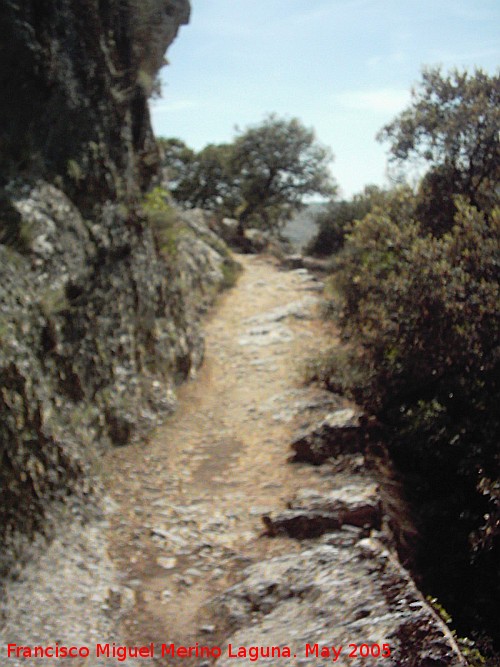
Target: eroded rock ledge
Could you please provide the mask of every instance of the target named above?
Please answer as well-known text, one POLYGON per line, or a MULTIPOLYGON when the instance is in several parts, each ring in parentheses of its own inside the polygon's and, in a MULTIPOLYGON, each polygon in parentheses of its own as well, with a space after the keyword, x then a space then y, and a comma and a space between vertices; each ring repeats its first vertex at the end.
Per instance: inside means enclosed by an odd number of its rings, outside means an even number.
MULTIPOLYGON (((287 509, 262 517, 266 535, 272 537, 284 535, 299 541, 301 549, 250 566, 243 572, 242 580, 212 602, 211 607, 219 616, 226 640, 223 656, 216 664, 222 667, 233 663, 228 654, 230 645, 233 654, 237 654, 238 646, 287 647, 296 665, 335 664, 354 667, 373 667, 377 665, 422 667, 441 666, 459 667, 467 664, 450 630, 419 592, 409 573, 401 564, 396 547, 405 532, 404 515, 398 519, 388 482, 376 461, 376 456, 367 451, 366 431, 360 424, 363 420, 355 410, 343 408, 326 415, 300 432, 292 443, 293 450, 314 465, 326 464, 331 466, 331 490, 325 493, 314 489, 304 489, 288 502, 287 509)), ((239 661, 241 665, 252 665, 248 656, 239 661)))

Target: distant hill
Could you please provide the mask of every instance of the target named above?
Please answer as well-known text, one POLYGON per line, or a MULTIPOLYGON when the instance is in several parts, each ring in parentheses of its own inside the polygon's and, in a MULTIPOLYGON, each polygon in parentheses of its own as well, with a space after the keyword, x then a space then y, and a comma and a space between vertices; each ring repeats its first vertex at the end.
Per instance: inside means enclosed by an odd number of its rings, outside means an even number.
POLYGON ((283 230, 283 234, 290 242, 297 252, 301 251, 314 236, 317 232, 317 227, 314 222, 316 216, 325 209, 326 204, 321 203, 314 203, 308 205, 302 210, 294 215, 292 219, 287 223, 283 230))

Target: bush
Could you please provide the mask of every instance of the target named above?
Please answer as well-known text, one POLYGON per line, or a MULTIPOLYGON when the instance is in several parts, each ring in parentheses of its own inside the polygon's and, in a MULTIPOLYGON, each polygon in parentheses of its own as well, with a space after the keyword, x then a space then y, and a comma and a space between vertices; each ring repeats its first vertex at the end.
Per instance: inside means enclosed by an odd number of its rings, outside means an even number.
POLYGON ((173 207, 169 204, 170 198, 168 193, 164 188, 156 187, 145 196, 142 205, 143 210, 152 228, 153 232, 159 251, 165 256, 172 258, 177 254, 177 244, 179 235, 185 231, 181 220, 173 207))
MULTIPOLYGON (((399 198, 388 209, 377 208, 354 226, 336 263, 335 284, 341 296, 340 321, 343 337, 360 351, 349 358, 354 366, 344 378, 348 390, 384 423, 395 459, 410 478, 426 549, 421 561, 429 586, 452 609, 461 606, 461 617, 467 632, 480 618, 494 635, 494 601, 500 594, 500 581, 497 567, 500 536, 500 490, 498 482, 500 419, 497 412, 500 396, 500 310, 499 267, 500 209, 494 209, 489 216, 480 212, 461 197, 456 200, 455 226, 439 238, 424 233, 420 224, 412 218, 412 206, 399 198), (445 558, 449 565, 444 572, 441 564, 445 558)), ((328 383, 343 384, 332 374, 328 383)), ((336 371, 346 364, 341 359, 336 371)))
POLYGON ((499 211, 495 212, 489 219, 462 201, 455 219, 455 227, 440 239, 421 235, 420 225, 410 218, 400 220, 398 224, 387 214, 380 211, 370 214, 356 225, 336 266, 336 287, 342 295, 341 323, 345 334, 362 345, 364 355, 377 369, 378 378, 371 390, 378 406, 385 405, 393 395, 419 396, 436 393, 438 387, 445 389, 445 395, 465 380, 470 389, 479 387, 498 362, 498 251, 499 211))
POLYGON ((320 212, 316 217, 315 222, 318 227, 318 233, 310 242, 306 249, 306 253, 320 257, 325 257, 338 253, 344 245, 346 236, 352 229, 355 221, 362 219, 375 208, 385 206, 393 207, 395 199, 404 199, 403 194, 413 201, 412 191, 404 187, 394 191, 386 191, 374 186, 366 186, 362 193, 354 195, 351 200, 332 201, 328 204, 326 210, 320 212))
POLYGON ((365 388, 369 385, 370 370, 364 366, 363 361, 353 348, 347 345, 341 346, 337 344, 327 349, 315 353, 305 361, 302 374, 306 383, 318 383, 330 391, 354 399, 360 394, 360 388, 365 388))
POLYGON ((222 266, 222 271, 223 279, 220 287, 222 290, 231 288, 236 285, 239 275, 241 274, 242 268, 241 264, 240 264, 230 257, 225 257, 222 266))

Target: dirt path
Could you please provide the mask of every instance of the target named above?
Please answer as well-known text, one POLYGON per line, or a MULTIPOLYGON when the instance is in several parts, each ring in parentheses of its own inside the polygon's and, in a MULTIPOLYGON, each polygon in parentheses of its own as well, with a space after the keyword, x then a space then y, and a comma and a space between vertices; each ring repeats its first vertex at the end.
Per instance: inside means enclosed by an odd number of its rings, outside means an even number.
POLYGON ((324 473, 308 466, 286 464, 291 433, 312 404, 330 400, 322 391, 301 387, 300 364, 325 338, 325 325, 317 319, 318 283, 305 271, 282 271, 265 257, 240 257, 245 269, 237 286, 224 295, 206 325, 206 360, 197 377, 180 390, 178 410, 158 432, 150 443, 112 451, 108 459, 110 492, 115 509, 110 524, 111 553, 126 585, 135 592, 135 607, 126 621, 125 634, 128 644, 175 642, 185 645, 206 642, 215 643, 221 636, 220 619, 213 618, 207 600, 235 581, 244 566, 268 556, 297 548, 292 540, 262 538, 261 514, 281 507, 300 486, 326 486, 324 473))
MULTIPOLYGON (((324 659, 324 647, 345 647, 336 664, 342 667, 387 667, 436 664, 458 667, 466 664, 450 631, 418 591, 394 553, 394 529, 402 542, 413 535, 411 523, 405 527, 407 513, 388 470, 372 456, 367 466, 364 442, 352 453, 345 452, 320 466, 286 463, 292 434, 305 423, 318 427, 318 419, 342 406, 339 397, 301 385, 300 362, 335 335, 317 317, 318 284, 305 271, 282 272, 272 262, 260 257, 242 257, 245 270, 237 286, 224 295, 206 325, 206 361, 198 376, 179 391, 179 409, 149 442, 108 452, 104 467, 109 495, 107 519, 88 526, 77 521, 62 526, 62 531, 43 554, 24 569, 18 581, 10 582, 0 613, 8 621, 0 631, 1 645, 36 646, 56 642, 68 645, 89 646, 116 640, 131 647, 155 643, 155 660, 129 659, 127 665, 210 667, 207 658, 161 657, 161 645, 221 647, 220 667, 235 664, 229 645, 243 647, 240 667, 251 667, 256 659, 244 647, 286 645, 282 663, 305 667, 329 664, 333 658, 324 659), (271 524, 300 489, 291 513, 313 522, 330 517, 332 530, 312 540, 263 537, 261 515, 272 514, 271 524), (127 612, 120 629, 114 626, 117 611, 127 612)), ((61 666, 75 663, 75 667, 125 663, 92 655, 80 662, 62 659, 61 666)), ((40 659, 13 658, 12 667, 37 667, 40 659)), ((275 655, 261 658, 276 665, 275 655)))

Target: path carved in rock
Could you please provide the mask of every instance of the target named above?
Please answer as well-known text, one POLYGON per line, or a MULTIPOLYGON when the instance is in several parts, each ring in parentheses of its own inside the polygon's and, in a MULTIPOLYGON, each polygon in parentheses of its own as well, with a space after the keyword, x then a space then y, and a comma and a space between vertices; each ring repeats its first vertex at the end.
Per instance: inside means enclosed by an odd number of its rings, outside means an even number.
POLYGON ((422 597, 395 554, 393 530, 403 532, 404 511, 391 490, 391 480, 367 450, 363 429, 358 429, 358 445, 351 440, 356 414, 340 397, 303 384, 300 369, 305 360, 335 339, 335 331, 318 317, 319 283, 305 270, 284 271, 270 258, 250 256, 240 258, 245 269, 236 287, 224 295, 206 323, 206 359, 197 376, 180 389, 178 410, 149 442, 113 451, 107 461, 112 510, 109 529, 110 553, 121 576, 130 607, 121 632, 130 647, 154 643, 156 665, 206 667, 214 662, 203 657, 161 656, 161 645, 222 647, 218 665, 232 665, 240 647, 237 665, 249 667, 257 661, 301 667, 335 664, 345 667, 465 666, 452 633, 422 597), (344 422, 344 437, 317 443, 319 434, 336 429, 338 421, 344 422), (255 655, 258 646, 283 647, 282 657, 255 655), (292 440, 297 457, 321 464, 288 463, 292 440), (334 445, 330 458, 323 447, 334 445))
POLYGON ((270 539, 263 536, 262 515, 283 508, 288 498, 302 487, 328 488, 325 472, 304 464, 287 465, 290 440, 298 422, 317 406, 337 405, 339 400, 318 389, 302 386, 301 363, 326 340, 326 324, 319 320, 317 310, 319 283, 305 270, 283 271, 272 260, 256 256, 241 256, 244 269, 237 286, 223 296, 206 323, 206 354, 202 370, 180 390, 178 410, 158 431, 152 441, 114 451, 108 456, 109 488, 113 510, 110 523, 111 554, 136 602, 126 621, 126 639, 132 644, 175 642, 184 645, 216 641, 220 626, 206 602, 237 580, 243 567, 271 556, 299 549, 294 541, 281 537, 270 539))

